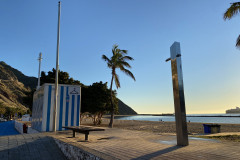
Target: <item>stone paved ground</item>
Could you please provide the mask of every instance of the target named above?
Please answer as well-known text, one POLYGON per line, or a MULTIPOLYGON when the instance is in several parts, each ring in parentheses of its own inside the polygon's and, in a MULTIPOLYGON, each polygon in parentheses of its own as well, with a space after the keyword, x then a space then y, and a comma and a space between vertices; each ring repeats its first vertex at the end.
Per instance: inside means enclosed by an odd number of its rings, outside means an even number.
POLYGON ((206 159, 212 160, 216 159, 220 160, 221 159, 227 160, 240 159, 240 142, 221 141, 189 137, 190 145, 185 147, 180 147, 176 146, 176 140, 175 136, 169 135, 161 135, 153 133, 148 132, 127 130, 119 129, 112 129, 104 128, 107 130, 103 132, 91 132, 89 136, 89 141, 87 142, 84 141, 84 134, 76 133, 76 137, 72 139, 72 131, 67 131, 59 132, 56 134, 50 134, 55 138, 81 148, 89 148, 95 151, 108 155, 117 159, 129 160, 130 159, 189 159, 193 160, 197 159, 201 160, 206 159))
POLYGON ((0 139, 0 160, 65 160, 66 158, 58 147, 53 139, 53 138, 46 136, 42 134, 19 134, 21 135, 1 136, 0 139))
POLYGON ((176 146, 176 139, 174 135, 158 134, 149 132, 117 129, 111 129, 105 128, 107 131, 99 132, 91 132, 89 136, 89 141, 84 141, 84 134, 76 133, 76 137, 72 138, 72 131, 64 131, 55 133, 51 132, 33 134, 29 134, 6 136, 0 136, 0 160, 16 160, 20 159, 25 160, 39 159, 48 160, 59 160, 66 159, 63 154, 54 142, 53 137, 59 140, 75 146, 92 153, 96 154, 101 157, 103 155, 108 158, 104 159, 121 159, 125 160, 134 159, 138 160, 139 159, 185 159, 198 160, 207 159, 212 160, 216 159, 221 160, 221 159, 226 160, 240 159, 240 143, 238 142, 221 141, 189 137, 190 146, 180 147, 176 146))

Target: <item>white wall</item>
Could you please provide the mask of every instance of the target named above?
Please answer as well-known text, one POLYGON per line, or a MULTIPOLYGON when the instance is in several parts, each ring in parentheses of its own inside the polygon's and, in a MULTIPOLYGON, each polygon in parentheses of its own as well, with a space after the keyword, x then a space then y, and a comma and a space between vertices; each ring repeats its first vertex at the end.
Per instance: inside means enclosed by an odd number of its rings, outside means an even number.
MULTIPOLYGON (((17 121, 15 121, 15 122, 15 128, 19 133, 23 134, 23 124, 25 124, 17 121)), ((27 132, 28 134, 39 133, 38 131, 29 126, 28 127, 27 132)))

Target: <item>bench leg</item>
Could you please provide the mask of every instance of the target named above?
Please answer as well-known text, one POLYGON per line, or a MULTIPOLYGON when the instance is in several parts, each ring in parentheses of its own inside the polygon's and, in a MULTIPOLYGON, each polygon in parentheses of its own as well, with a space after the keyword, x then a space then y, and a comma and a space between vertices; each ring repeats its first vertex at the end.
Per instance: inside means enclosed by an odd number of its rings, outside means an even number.
POLYGON ((73 131, 73 137, 75 137, 75 131, 73 131))
POLYGON ((88 141, 88 137, 89 133, 90 132, 85 133, 85 141, 88 141))

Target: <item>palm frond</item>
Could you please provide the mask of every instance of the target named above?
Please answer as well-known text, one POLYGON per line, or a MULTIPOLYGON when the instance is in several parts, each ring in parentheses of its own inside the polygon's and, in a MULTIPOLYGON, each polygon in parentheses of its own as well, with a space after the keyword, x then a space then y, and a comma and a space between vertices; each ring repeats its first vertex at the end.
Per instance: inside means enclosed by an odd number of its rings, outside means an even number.
POLYGON ((120 68, 123 66, 130 68, 131 68, 131 66, 128 62, 124 61, 118 61, 117 67, 118 66, 120 68))
POLYGON ((128 70, 124 68, 120 68, 120 70, 124 72, 125 74, 129 76, 135 81, 137 80, 135 78, 131 71, 128 70))
POLYGON ((113 49, 117 49, 118 48, 118 44, 114 44, 113 47, 113 49))
POLYGON ((128 56, 124 56, 120 59, 123 60, 134 60, 132 57, 128 56))
POLYGON ((111 60, 105 55, 102 55, 102 59, 105 61, 107 61, 107 66, 110 68, 112 68, 113 65, 111 60))
POLYGON ((105 61, 110 62, 110 60, 106 55, 102 55, 102 59, 105 61))
POLYGON ((120 50, 121 54, 127 54, 128 52, 128 50, 120 50))
POLYGON ((114 44, 112 50, 113 55, 117 54, 116 53, 116 49, 117 51, 118 45, 116 44, 114 44))
POLYGON ((240 35, 239 35, 236 41, 236 47, 240 48, 240 35))
POLYGON ((120 88, 120 84, 119 77, 115 72, 114 77, 114 79, 116 87, 119 88, 120 88))
POLYGON ((240 2, 234 2, 236 3, 231 3, 231 5, 224 14, 223 18, 225 19, 223 20, 230 19, 234 16, 240 12, 240 2))
POLYGON ((112 63, 107 63, 108 67, 111 68, 112 68, 113 64, 112 66, 112 63))

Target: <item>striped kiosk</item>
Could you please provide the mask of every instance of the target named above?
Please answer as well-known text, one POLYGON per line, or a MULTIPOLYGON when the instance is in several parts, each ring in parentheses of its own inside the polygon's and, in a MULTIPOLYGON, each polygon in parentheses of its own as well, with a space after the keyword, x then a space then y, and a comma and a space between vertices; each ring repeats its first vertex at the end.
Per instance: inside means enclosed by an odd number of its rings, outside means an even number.
MULTIPOLYGON (((59 84, 57 109, 56 122, 56 128, 58 131, 65 130, 62 126, 79 126, 80 124, 80 120, 81 98, 81 87, 78 85, 67 85, 59 84)), ((54 84, 51 84, 47 83, 43 85, 36 91, 35 91, 33 99, 32 122, 32 128, 33 128, 39 131, 53 131, 53 113, 54 101, 55 93, 54 95, 55 88, 54 84)))

